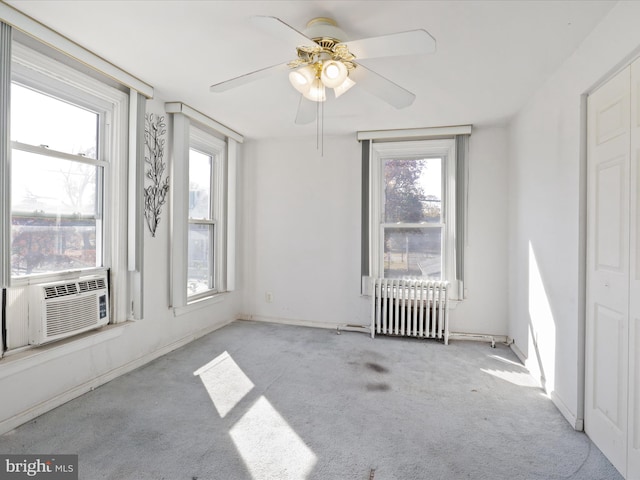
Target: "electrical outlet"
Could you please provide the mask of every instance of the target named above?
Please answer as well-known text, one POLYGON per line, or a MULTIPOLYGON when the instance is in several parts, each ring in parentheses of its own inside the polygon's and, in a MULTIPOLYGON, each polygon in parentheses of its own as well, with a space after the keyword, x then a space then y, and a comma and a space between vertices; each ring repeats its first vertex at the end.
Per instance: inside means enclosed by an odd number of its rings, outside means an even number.
POLYGON ((273 301, 273 293, 271 292, 266 292, 265 295, 265 299, 267 303, 272 303, 273 301))

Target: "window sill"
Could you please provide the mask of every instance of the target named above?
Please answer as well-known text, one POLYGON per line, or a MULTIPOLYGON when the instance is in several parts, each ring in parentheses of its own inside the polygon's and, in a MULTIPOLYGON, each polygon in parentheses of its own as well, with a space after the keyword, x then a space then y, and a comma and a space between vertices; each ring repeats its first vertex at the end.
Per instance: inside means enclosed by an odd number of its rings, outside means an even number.
POLYGON ((65 271, 31 275, 18 277, 12 277, 11 282, 11 287, 24 287, 32 285, 37 285, 47 283, 68 281, 88 276, 97 275, 107 275, 108 269, 104 267, 94 267, 96 268, 91 268, 65 271))
POLYGON ((0 380, 17 374, 23 371, 76 352, 113 339, 122 335, 125 327, 134 323, 128 321, 121 323, 108 325, 98 330, 88 332, 53 343, 41 346, 26 347, 15 353, 7 352, 4 357, 0 360, 0 380))
POLYGON ((198 299, 188 303, 187 305, 173 308, 174 317, 178 317, 201 309, 206 308, 224 301, 228 293, 229 292, 220 292, 222 293, 217 293, 210 296, 198 299))

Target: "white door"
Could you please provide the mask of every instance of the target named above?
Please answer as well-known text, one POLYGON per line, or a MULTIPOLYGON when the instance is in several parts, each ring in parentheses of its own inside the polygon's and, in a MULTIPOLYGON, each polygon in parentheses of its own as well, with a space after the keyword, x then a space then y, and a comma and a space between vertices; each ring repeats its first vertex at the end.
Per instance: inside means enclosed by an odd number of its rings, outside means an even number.
POLYGON ((629 184, 630 110, 630 68, 627 68, 588 97, 588 161, 587 165, 588 189, 587 277, 585 395, 585 429, 589 436, 622 474, 626 476, 628 431, 627 425, 629 357, 628 353, 629 281, 629 184))
POLYGON ((630 222, 630 306, 629 317, 630 321, 629 330, 629 394, 628 465, 627 478, 632 479, 640 479, 640 221, 638 217, 640 213, 640 71, 640 60, 636 60, 631 67, 631 153, 630 170, 631 186, 630 205, 631 209, 630 222))

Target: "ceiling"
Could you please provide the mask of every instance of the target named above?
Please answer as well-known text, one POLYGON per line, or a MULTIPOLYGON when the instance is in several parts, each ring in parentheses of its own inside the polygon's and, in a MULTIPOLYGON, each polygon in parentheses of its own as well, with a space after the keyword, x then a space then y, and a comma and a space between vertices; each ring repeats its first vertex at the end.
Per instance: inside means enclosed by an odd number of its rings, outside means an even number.
POLYGON ((296 125, 294 121, 300 95, 289 85, 287 74, 272 76, 223 93, 211 93, 208 86, 255 70, 295 59, 295 47, 256 29, 250 22, 251 15, 274 15, 301 32, 312 17, 325 16, 335 19, 351 40, 422 28, 438 40, 435 54, 363 60, 363 64, 416 94, 415 103, 399 111, 356 86, 339 99, 325 102, 324 135, 351 133, 362 130, 414 128, 467 124, 482 125, 503 124, 522 107, 537 89, 562 63, 616 3, 609 1, 293 1, 47 0, 5 0, 9 4, 155 87, 156 96, 164 101, 181 101, 250 138, 315 135, 316 125, 296 125))

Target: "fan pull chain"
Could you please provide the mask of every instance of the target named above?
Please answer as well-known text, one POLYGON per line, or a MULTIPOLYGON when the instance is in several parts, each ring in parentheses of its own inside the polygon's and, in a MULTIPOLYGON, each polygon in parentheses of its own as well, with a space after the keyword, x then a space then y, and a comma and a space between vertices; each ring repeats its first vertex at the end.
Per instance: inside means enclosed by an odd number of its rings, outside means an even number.
POLYGON ((316 149, 320 151, 322 157, 324 152, 324 102, 316 102, 316 149))
POLYGON ((321 110, 321 149, 320 147, 321 153, 321 157, 323 157, 324 153, 324 102, 319 102, 322 104, 320 108, 321 110))

